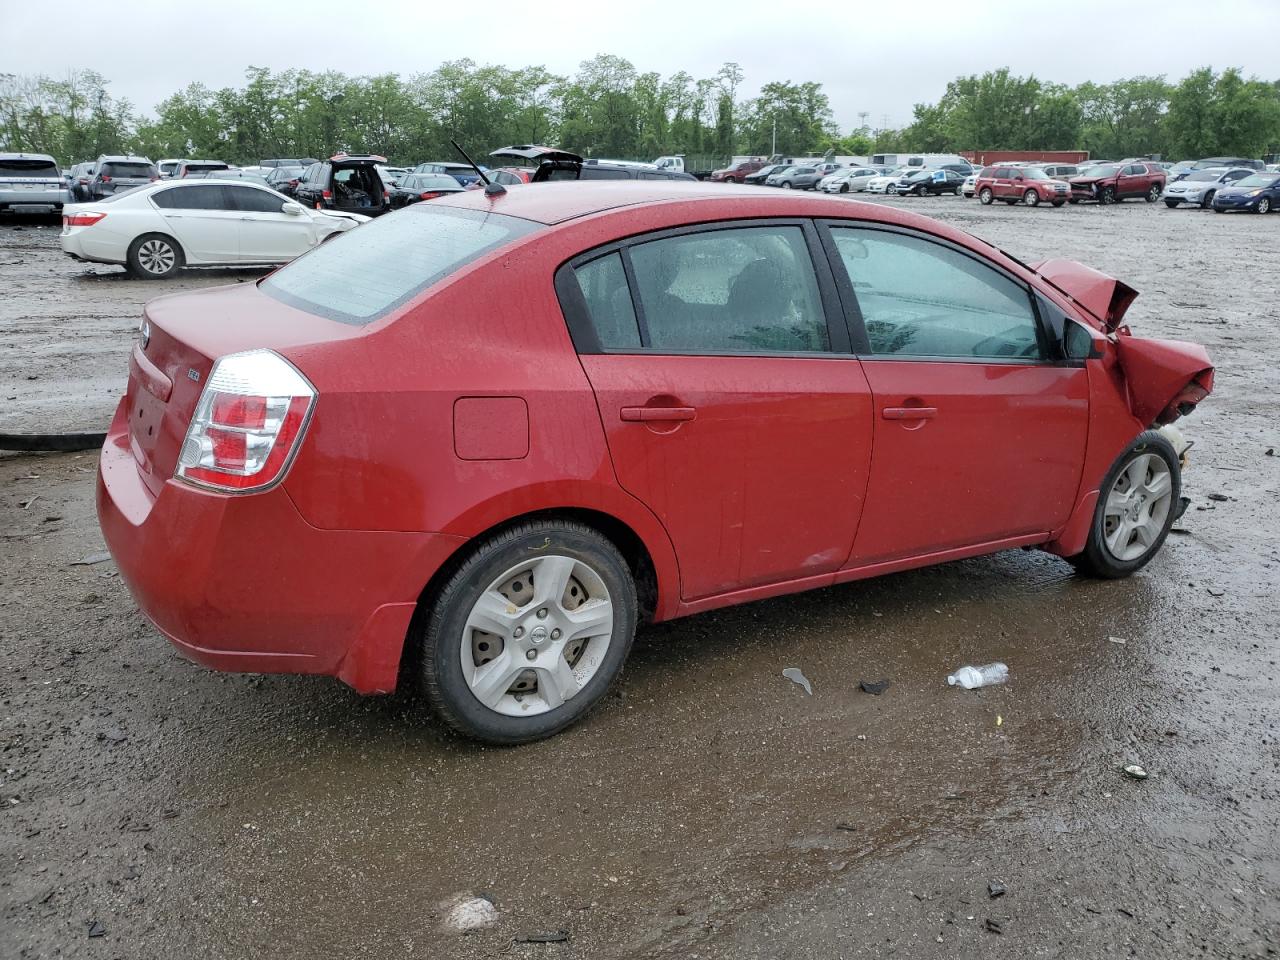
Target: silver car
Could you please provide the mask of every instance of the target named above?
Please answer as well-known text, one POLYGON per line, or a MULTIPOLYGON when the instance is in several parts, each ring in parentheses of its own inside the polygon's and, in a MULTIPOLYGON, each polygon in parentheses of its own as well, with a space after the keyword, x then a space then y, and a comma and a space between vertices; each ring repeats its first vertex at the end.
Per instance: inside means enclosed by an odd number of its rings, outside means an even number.
POLYGON ((1255 172, 1246 168, 1210 168, 1193 171, 1180 180, 1167 184, 1162 198, 1168 208, 1173 209, 1184 203, 1209 208, 1217 191, 1224 186, 1229 186, 1255 172))
POLYGON ((818 189, 827 193, 863 192, 871 178, 880 175, 880 170, 868 167, 853 167, 839 169, 825 177, 819 182, 818 189))
POLYGON ((27 205, 51 206, 60 212, 64 204, 70 202, 66 185, 60 169, 52 156, 41 154, 15 153, 0 153, 0 211, 27 205))

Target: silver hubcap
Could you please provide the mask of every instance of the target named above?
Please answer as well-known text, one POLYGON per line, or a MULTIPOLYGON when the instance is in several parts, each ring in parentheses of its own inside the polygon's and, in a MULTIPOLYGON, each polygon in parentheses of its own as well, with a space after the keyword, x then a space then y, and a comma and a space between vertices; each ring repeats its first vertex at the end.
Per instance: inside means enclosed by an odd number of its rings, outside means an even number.
POLYGON ((1172 500, 1172 479, 1170 469, 1164 459, 1154 454, 1143 454, 1135 458, 1116 478, 1107 496, 1103 518, 1105 543, 1109 553, 1119 561, 1137 560, 1154 546, 1168 516, 1172 500))
POLYGON ((584 562, 564 556, 550 555, 512 567, 495 579, 476 601, 464 627, 460 646, 461 668, 471 691, 484 706, 508 716, 531 716, 553 710, 580 692, 598 671, 607 652, 613 633, 613 606, 608 590, 600 576, 584 562))
POLYGON ((176 258, 174 250, 168 243, 155 239, 144 241, 138 252, 138 258, 141 265, 147 272, 158 274, 166 273, 173 268, 176 258))

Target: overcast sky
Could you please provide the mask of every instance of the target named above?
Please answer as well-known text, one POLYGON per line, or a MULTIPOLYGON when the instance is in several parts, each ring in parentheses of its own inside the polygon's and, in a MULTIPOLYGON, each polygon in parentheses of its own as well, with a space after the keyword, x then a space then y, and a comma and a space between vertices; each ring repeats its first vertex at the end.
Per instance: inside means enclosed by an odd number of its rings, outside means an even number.
POLYGON ((1164 74, 1173 80, 1200 66, 1237 67, 1268 79, 1280 79, 1276 42, 1280 0, 1164 0, 1137 4, 1123 0, 908 2, 833 0, 825 2, 631 0, 555 3, 508 2, 465 4, 404 0, 279 2, 154 3, 149 0, 61 9, 23 0, 0 0, 2 32, 24 42, 2 45, 0 72, 59 74, 72 67, 92 67, 110 80, 110 89, 149 113, 160 99, 196 80, 214 88, 242 84, 244 67, 335 69, 351 74, 418 73, 459 57, 511 66, 541 64, 558 73, 571 74, 581 61, 602 52, 628 57, 639 70, 710 76, 728 59, 745 69, 745 94, 770 80, 821 81, 843 132, 857 126, 864 110, 872 127, 907 124, 913 103, 936 100, 953 77, 1008 65, 1015 73, 1071 84, 1145 74, 1164 74))

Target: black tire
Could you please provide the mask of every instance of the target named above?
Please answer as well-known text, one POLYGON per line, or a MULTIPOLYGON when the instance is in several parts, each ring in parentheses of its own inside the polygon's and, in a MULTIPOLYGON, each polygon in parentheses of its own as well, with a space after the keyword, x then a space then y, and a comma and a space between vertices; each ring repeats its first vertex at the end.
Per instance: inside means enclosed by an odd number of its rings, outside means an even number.
POLYGON ((1157 184, 1153 184, 1150 188, 1145 196, 1146 202, 1153 203, 1159 200, 1162 194, 1162 188, 1157 184))
POLYGON ((1098 197, 1100 203, 1104 205, 1110 205, 1117 202, 1117 198, 1115 188, 1109 186, 1103 188, 1098 197))
POLYGON ((1264 215, 1270 213, 1272 205, 1269 197, 1262 197, 1259 201, 1255 209, 1255 213, 1262 214, 1264 215))
POLYGON ((1178 505, 1181 494, 1180 479, 1180 464, 1171 444, 1157 432, 1148 430, 1131 442, 1114 462, 1101 485, 1099 499, 1084 550, 1068 560, 1083 574, 1106 579, 1124 578, 1140 570, 1159 552, 1178 513, 1178 505), (1142 555, 1132 560, 1120 560, 1111 554, 1106 545, 1104 529, 1104 510, 1108 496, 1121 473, 1135 458, 1147 454, 1156 454, 1165 460, 1169 467, 1172 485, 1168 511, 1159 535, 1142 555))
POLYGON ((928 189, 924 186, 919 186, 914 192, 918 197, 923 198, 929 195, 928 189))
POLYGON ((952 190, 953 196, 959 197, 961 196, 961 192, 960 188, 956 188, 952 190))
POLYGON ((1166 200, 1165 203, 1166 207, 1170 209, 1176 209, 1179 205, 1179 201, 1172 201, 1166 200))
POLYGON ((1063 200, 1052 200, 1052 206, 1056 208, 1063 206, 1067 201, 1063 200))
POLYGON ((1075 205, 1081 201, 1077 198, 1072 197, 1068 201, 1070 204, 1075 205))
POLYGON ((1034 207, 1039 205, 1040 201, 1040 197, 1037 191, 1033 189, 1029 189, 1024 192, 1023 199, 1024 204, 1034 207))
POLYGON ((1202 198, 1200 203, 1201 209, 1207 209, 1211 207, 1216 191, 1208 191, 1202 198))
POLYGON ((581 719, 597 704, 620 673, 634 639, 637 621, 636 587, 626 562, 614 544, 591 527, 572 521, 545 520, 520 524, 482 540, 435 595, 424 615, 414 621, 422 688, 430 707, 447 725, 466 736, 493 744, 514 745, 550 737, 581 719), (462 671, 461 644, 465 624, 479 596, 505 571, 527 560, 556 555, 566 556, 586 564, 601 578, 613 603, 613 634, 598 668, 580 691, 557 707, 532 716, 506 716, 481 703, 472 692, 462 671))
POLYGON ((994 196, 993 192, 989 187, 984 187, 979 191, 978 196, 980 202, 984 205, 989 205, 993 202, 994 196))
POLYGON ((148 233, 138 237, 130 244, 127 254, 127 269, 136 278, 146 280, 168 279, 181 269, 185 260, 180 244, 174 238, 158 233, 148 233), (168 263, 167 268, 159 268, 163 263, 168 263))
POLYGON ((847 182, 846 183, 842 183, 839 192, 843 194, 849 192, 849 186, 847 182))

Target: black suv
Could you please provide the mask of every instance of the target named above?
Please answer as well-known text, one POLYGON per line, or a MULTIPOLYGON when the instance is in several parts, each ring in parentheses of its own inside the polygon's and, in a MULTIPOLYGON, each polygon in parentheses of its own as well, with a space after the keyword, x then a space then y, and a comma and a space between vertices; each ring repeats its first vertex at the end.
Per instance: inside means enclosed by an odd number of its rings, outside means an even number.
POLYGON ((517 145, 494 151, 489 156, 520 159, 536 162, 538 166, 531 179, 531 183, 567 180, 685 180, 696 181, 695 177, 688 173, 663 170, 645 164, 628 164, 605 161, 585 160, 581 156, 553 148, 533 145, 517 145))
POLYGON ((159 179, 159 170, 148 158, 131 156, 99 156, 93 174, 83 191, 86 200, 95 201, 144 185, 159 179))
POLYGON ((390 194, 376 167, 387 163, 386 158, 374 155, 359 155, 337 154, 328 160, 316 162, 306 168, 295 189, 294 198, 308 207, 374 216, 387 212, 390 208, 390 194))

